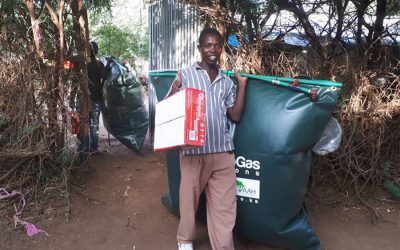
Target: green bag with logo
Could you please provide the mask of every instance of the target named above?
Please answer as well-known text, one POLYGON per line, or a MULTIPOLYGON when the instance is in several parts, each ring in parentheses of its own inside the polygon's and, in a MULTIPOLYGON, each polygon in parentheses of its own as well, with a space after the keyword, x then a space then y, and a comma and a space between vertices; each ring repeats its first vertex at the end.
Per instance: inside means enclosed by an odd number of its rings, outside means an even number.
MULTIPOLYGON (((244 74, 250 77, 247 88, 245 108, 241 122, 235 126, 234 133, 236 164, 235 168, 237 177, 237 218, 235 230, 240 236, 256 241, 289 249, 321 249, 320 242, 309 222, 306 212, 303 206, 312 158, 311 151, 312 146, 318 141, 337 104, 339 92, 338 84, 326 81, 314 82, 309 80, 305 82, 300 81, 301 87, 290 83, 294 79, 273 83, 268 77, 244 74), (315 93, 318 98, 311 98, 311 93, 315 93)), ((168 165, 169 191, 162 199, 163 204, 174 214, 179 214, 179 184, 180 178, 178 153, 167 153, 168 165)), ((150 79, 155 91, 159 97, 165 96, 167 88, 161 86, 170 85, 175 77, 166 74, 162 76, 159 71, 155 76, 150 73, 150 79)))

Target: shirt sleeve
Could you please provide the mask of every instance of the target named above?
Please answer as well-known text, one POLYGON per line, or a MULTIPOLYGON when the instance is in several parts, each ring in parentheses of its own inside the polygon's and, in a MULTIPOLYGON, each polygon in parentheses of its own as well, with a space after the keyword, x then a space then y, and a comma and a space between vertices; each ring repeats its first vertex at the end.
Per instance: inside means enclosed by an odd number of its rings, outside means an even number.
MULTIPOLYGON (((185 79, 187 79, 186 74, 186 70, 182 69, 181 68, 182 78, 182 84, 181 89, 185 89, 186 87, 187 80, 185 79)), ((168 97, 170 94, 172 90, 173 85, 172 83, 167 93, 164 98, 168 97)), ((176 76, 172 82, 173 83, 177 78, 177 74, 176 76)))
POLYGON ((182 80, 182 84, 181 89, 185 89, 187 86, 187 70, 185 69, 181 69, 182 80))
POLYGON ((226 107, 228 108, 233 107, 236 101, 237 93, 237 88, 235 84, 233 82, 229 77, 224 78, 228 81, 229 88, 226 100, 226 107))

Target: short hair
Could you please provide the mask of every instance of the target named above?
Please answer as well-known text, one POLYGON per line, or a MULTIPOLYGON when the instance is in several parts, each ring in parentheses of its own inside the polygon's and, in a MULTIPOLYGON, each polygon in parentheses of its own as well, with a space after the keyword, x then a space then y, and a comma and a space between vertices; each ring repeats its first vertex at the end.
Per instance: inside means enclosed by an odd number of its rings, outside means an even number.
POLYGON ((219 31, 214 28, 205 28, 205 30, 204 28, 200 34, 199 39, 199 45, 201 45, 206 36, 209 35, 216 36, 223 45, 223 38, 219 31))
POLYGON ((97 43, 98 42, 92 41, 90 43, 91 50, 94 55, 97 55, 98 53, 99 47, 97 43))

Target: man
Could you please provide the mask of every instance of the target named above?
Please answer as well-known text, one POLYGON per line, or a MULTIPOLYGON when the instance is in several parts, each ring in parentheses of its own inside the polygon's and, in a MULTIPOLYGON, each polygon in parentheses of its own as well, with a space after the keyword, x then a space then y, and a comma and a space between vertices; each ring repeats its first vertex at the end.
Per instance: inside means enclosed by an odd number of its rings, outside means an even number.
MULTIPOLYGON (((98 141, 99 125, 100 107, 102 100, 102 92, 104 80, 105 73, 104 66, 102 62, 96 59, 96 56, 98 52, 98 46, 96 42, 92 41, 89 45, 90 45, 90 53, 91 61, 87 64, 88 78, 89 78, 88 85, 90 97, 89 118, 89 134, 87 138, 83 137, 78 131, 78 136, 79 142, 78 146, 79 158, 79 163, 84 165, 87 161, 89 153, 94 153, 98 152, 98 141)), ((71 91, 70 104, 71 110, 75 109, 75 100, 75 96, 78 95, 78 85, 74 84, 71 91)), ((79 106, 76 108, 79 109, 79 106)))
POLYGON ((89 139, 89 152, 93 153, 98 152, 99 123, 100 110, 100 106, 102 101, 103 95, 104 71, 104 66, 101 61, 97 60, 96 56, 98 52, 98 46, 95 41, 90 42, 91 48, 91 60, 87 66, 89 82, 89 89, 91 100, 91 109, 89 113, 89 126, 90 130, 89 139))
POLYGON ((195 234, 195 216, 201 192, 205 190, 207 202, 207 219, 208 231, 212 249, 217 250, 234 250, 232 231, 235 223, 236 215, 236 178, 234 170, 235 160, 232 151, 234 150, 233 139, 229 131, 230 120, 236 122, 240 122, 244 105, 244 100, 247 78, 242 77, 235 73, 238 83, 236 87, 229 77, 223 76, 218 64, 223 47, 223 38, 217 30, 212 28, 206 28, 200 34, 198 47, 202 60, 178 72, 177 77, 172 86, 168 95, 173 94, 184 88, 196 88, 206 92, 206 146, 185 150, 180 153, 180 169, 181 173, 180 192, 180 222, 177 235, 178 249, 193 250, 193 241, 195 234))

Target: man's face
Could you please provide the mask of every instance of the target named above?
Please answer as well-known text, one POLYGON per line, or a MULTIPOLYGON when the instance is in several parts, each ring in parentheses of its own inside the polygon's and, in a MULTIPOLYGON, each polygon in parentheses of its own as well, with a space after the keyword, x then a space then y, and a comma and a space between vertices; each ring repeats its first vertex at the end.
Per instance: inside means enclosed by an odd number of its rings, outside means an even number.
POLYGON ((220 40, 219 40, 217 36, 210 34, 205 36, 198 48, 202 59, 206 64, 211 65, 217 64, 220 58, 220 56, 222 52, 222 44, 220 40))

